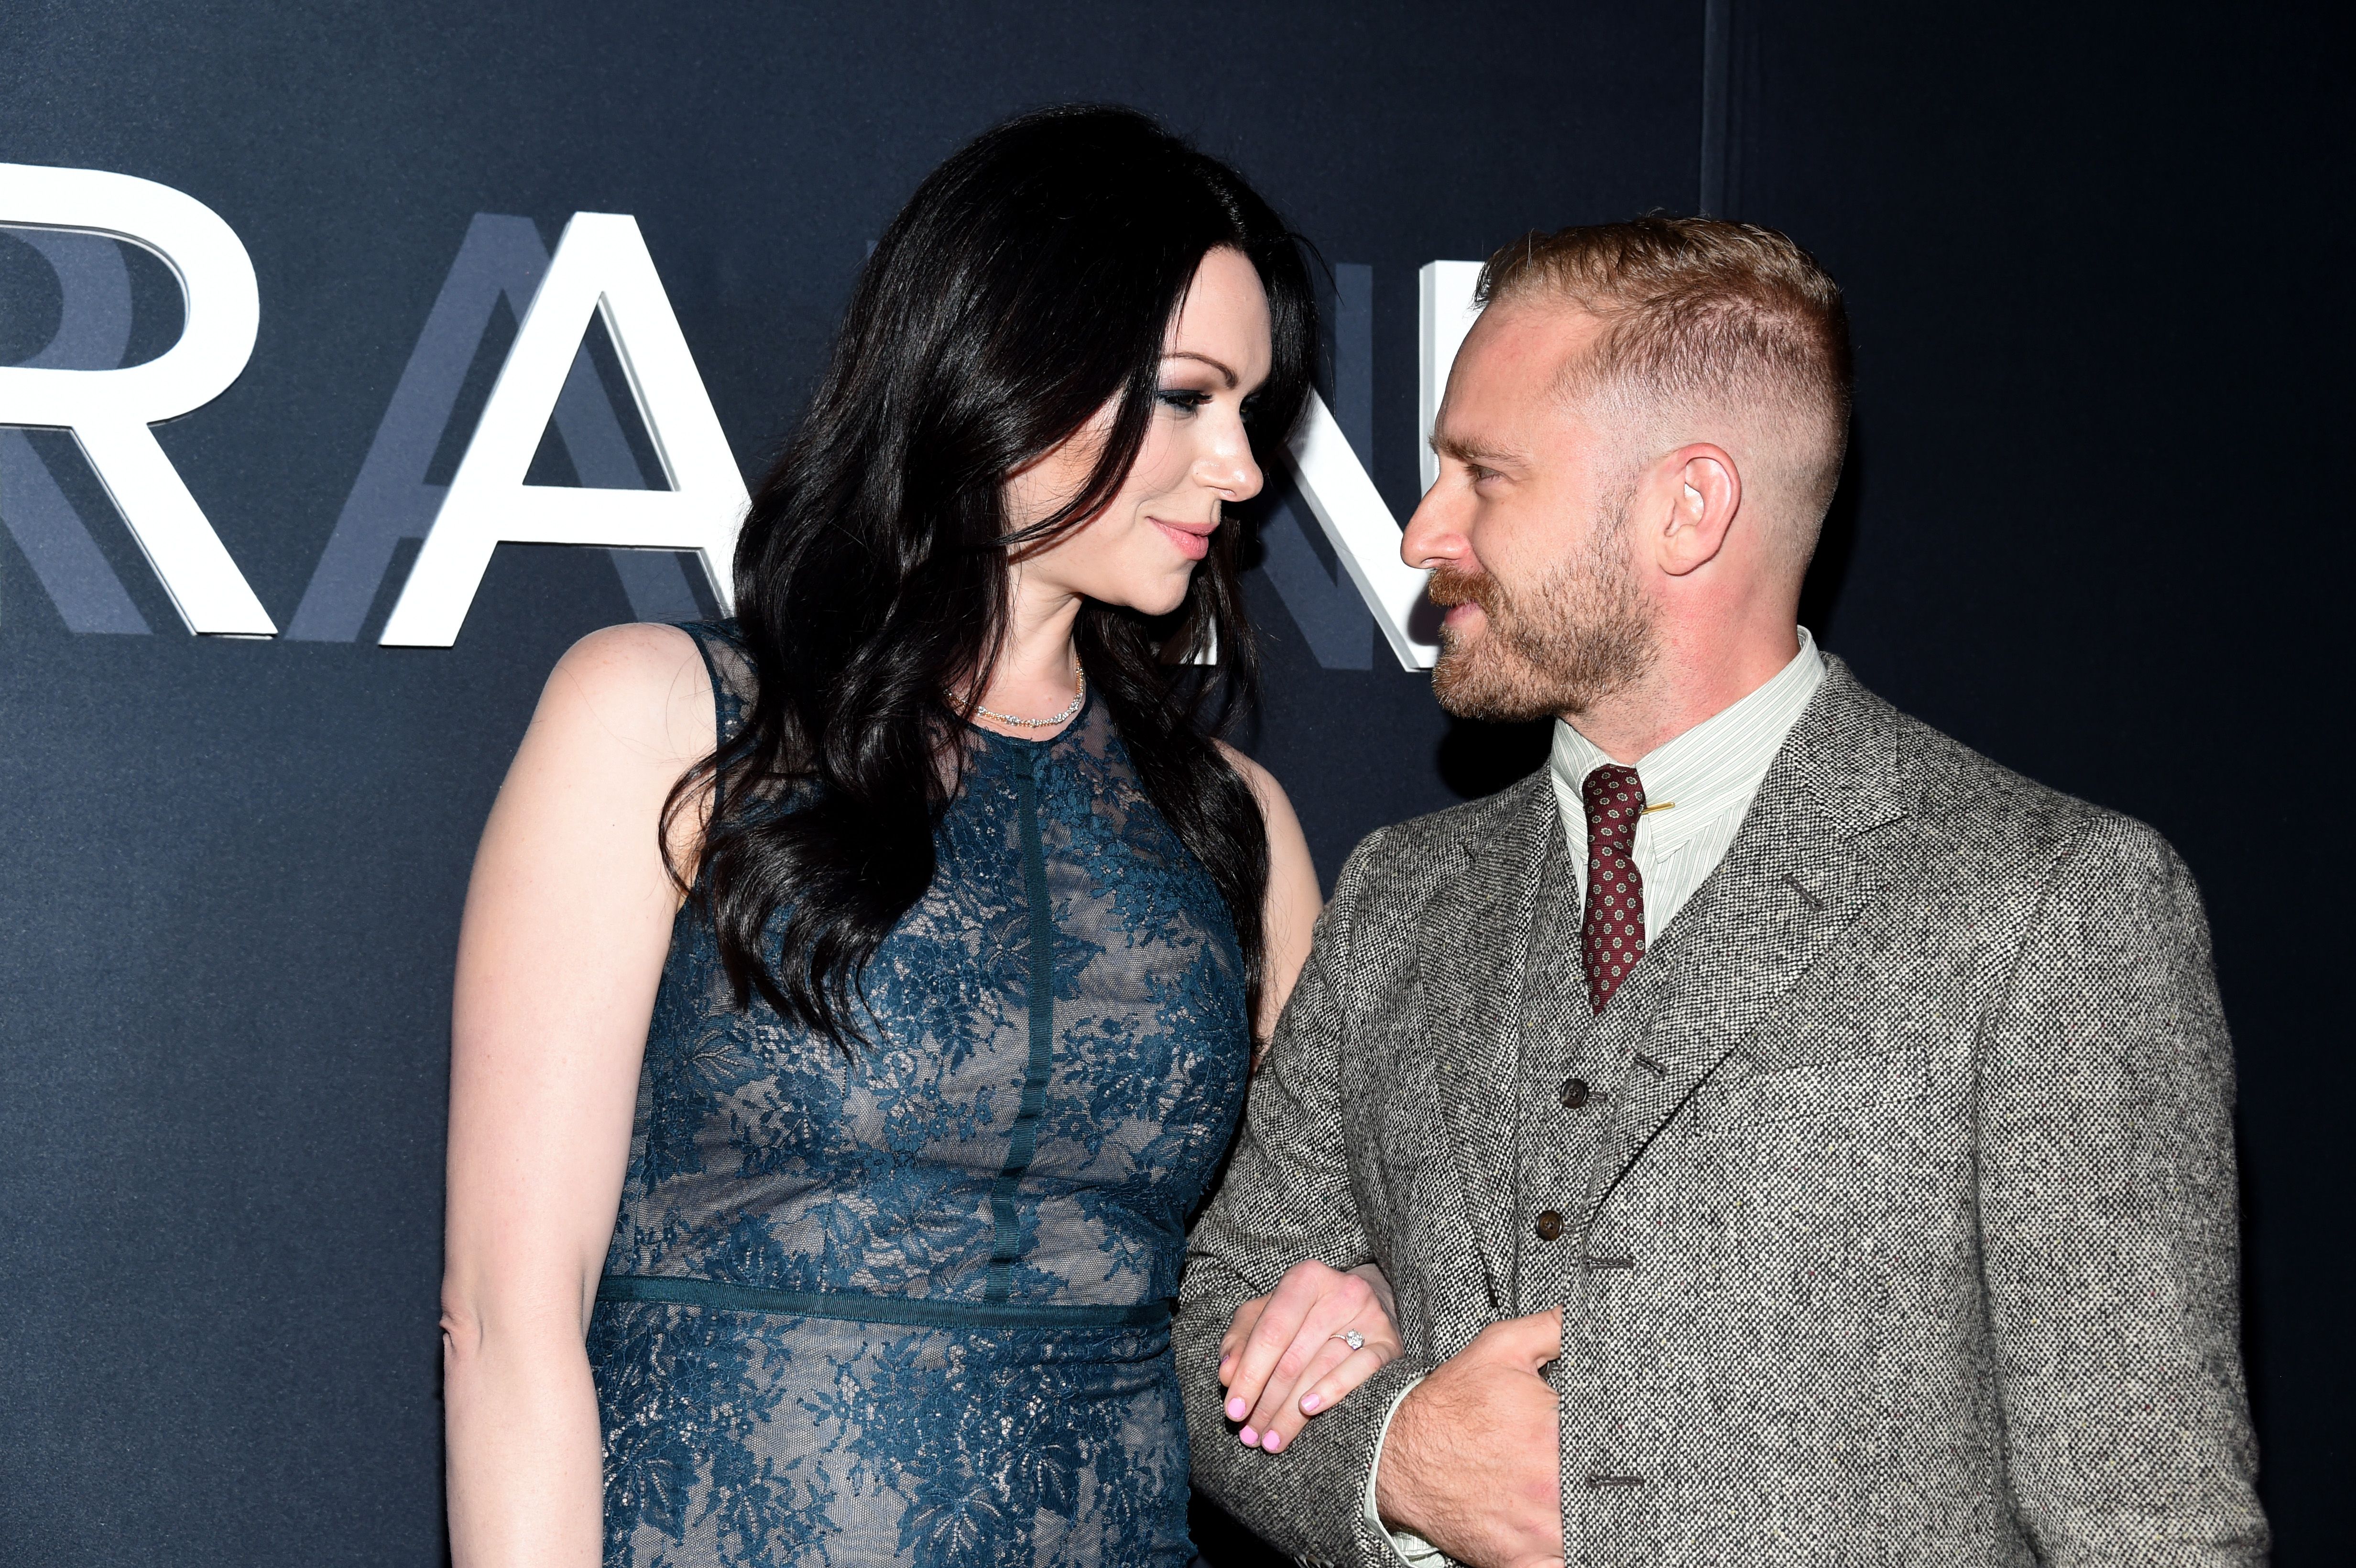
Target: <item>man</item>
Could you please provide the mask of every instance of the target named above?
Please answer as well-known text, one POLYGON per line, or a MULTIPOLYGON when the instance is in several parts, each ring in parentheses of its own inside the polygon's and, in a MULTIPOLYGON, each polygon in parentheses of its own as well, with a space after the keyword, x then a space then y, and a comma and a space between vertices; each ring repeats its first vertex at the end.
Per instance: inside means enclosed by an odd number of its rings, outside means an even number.
POLYGON ((1799 586, 1842 464, 1850 389, 1846 319, 1836 285, 1783 236, 1725 221, 1648 219, 1520 240, 1494 256, 1434 435, 1445 466, 1402 543, 1447 613, 1434 691, 1453 712, 1502 720, 1558 717, 1548 768, 1505 793, 1375 834, 1351 857, 1257 1083, 1230 1173, 1194 1235, 1176 1335, 1200 1487, 1302 1563, 1527 1564, 2256 1563, 2265 1549, 2239 1355, 2231 1053, 2198 896, 2179 859, 2150 828, 2030 784, 1889 708, 1795 626, 1799 586), (1373 1263, 1388 1277, 1405 1353, 1314 1420, 1301 1398, 1335 1360, 1379 1352, 1334 1343, 1308 1368, 1277 1353, 1352 1302, 1332 1272, 1373 1263))

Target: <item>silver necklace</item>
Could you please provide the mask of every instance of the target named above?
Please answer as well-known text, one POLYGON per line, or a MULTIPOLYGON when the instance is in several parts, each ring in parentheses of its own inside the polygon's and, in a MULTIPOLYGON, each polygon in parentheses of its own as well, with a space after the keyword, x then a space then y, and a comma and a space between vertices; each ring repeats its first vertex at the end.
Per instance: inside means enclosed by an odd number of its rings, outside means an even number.
POLYGON ((1033 729, 1040 729, 1062 725, 1076 716, 1085 701, 1086 690, 1084 672, 1076 663, 1072 669, 1077 683, 1077 690, 1071 703, 1060 712, 1048 718, 1037 719, 1020 717, 997 711, 977 702, 975 711, 979 714, 1005 724, 1033 729))

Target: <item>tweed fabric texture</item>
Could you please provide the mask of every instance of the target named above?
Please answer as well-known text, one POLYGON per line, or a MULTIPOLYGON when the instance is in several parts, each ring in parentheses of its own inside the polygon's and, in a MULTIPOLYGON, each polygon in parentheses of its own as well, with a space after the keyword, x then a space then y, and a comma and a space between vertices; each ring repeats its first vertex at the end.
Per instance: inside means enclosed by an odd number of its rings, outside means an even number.
POLYGON ((1361 1507, 1384 1416, 1398 1392, 1499 1317, 1562 1306, 1560 1458, 1565 1557, 1569 1564, 2253 1564, 2266 1550, 2239 1349, 2231 1054, 2198 896, 2179 859, 2150 828, 2027 782, 1888 707, 1834 659, 1722 861, 1597 1016, 1580 974, 1559 816, 1543 773, 1497 795, 1375 834, 1351 857, 1255 1087, 1226 1180, 1194 1232, 1175 1333, 1200 1488, 1304 1563, 1395 1563, 1361 1507), (1342 1268, 1375 1260, 1393 1281, 1407 1353, 1274 1456, 1239 1445, 1221 1414, 1215 1346, 1235 1307, 1308 1256, 1342 1268), (1548 1097, 1542 1086, 1571 1072, 1592 1092, 1548 1097), (1540 1205, 1564 1217, 1553 1241, 1532 1223, 1540 1205))

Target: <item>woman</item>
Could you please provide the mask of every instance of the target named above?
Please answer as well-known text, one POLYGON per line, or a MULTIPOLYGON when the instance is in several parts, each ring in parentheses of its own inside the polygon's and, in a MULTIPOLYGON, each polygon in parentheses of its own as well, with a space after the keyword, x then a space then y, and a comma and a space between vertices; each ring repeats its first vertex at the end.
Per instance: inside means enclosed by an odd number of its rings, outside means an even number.
MULTIPOLYGON (((1271 778, 1206 735, 1207 700, 1251 673, 1226 508, 1262 484, 1252 445, 1280 440, 1304 396, 1314 326, 1304 270, 1282 225, 1235 174, 1125 111, 1068 109, 1010 122, 958 153, 925 182, 870 258, 813 407, 750 508, 736 559, 736 624, 618 627, 585 639, 559 663, 489 820, 467 899, 455 999, 444 1329, 452 1539, 458 1563, 1185 1563, 1186 1445, 1166 1326, 1184 1230, 1230 1140, 1251 1058, 1305 955, 1319 894, 1298 824, 1271 778), (1173 656, 1213 646, 1213 672, 1184 671, 1173 656)), ((1397 1349, 1374 1293, 1354 1283, 1298 1346, 1328 1406, 1397 1349)))

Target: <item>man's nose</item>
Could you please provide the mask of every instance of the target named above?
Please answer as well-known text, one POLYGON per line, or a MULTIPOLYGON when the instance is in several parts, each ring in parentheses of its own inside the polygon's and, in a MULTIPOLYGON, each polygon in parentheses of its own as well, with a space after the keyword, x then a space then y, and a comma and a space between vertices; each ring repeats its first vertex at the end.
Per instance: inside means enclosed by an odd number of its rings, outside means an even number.
POLYGON ((1426 493, 1404 530, 1400 549, 1401 560, 1411 568, 1425 570, 1461 560, 1467 551, 1466 542, 1444 478, 1426 493))

